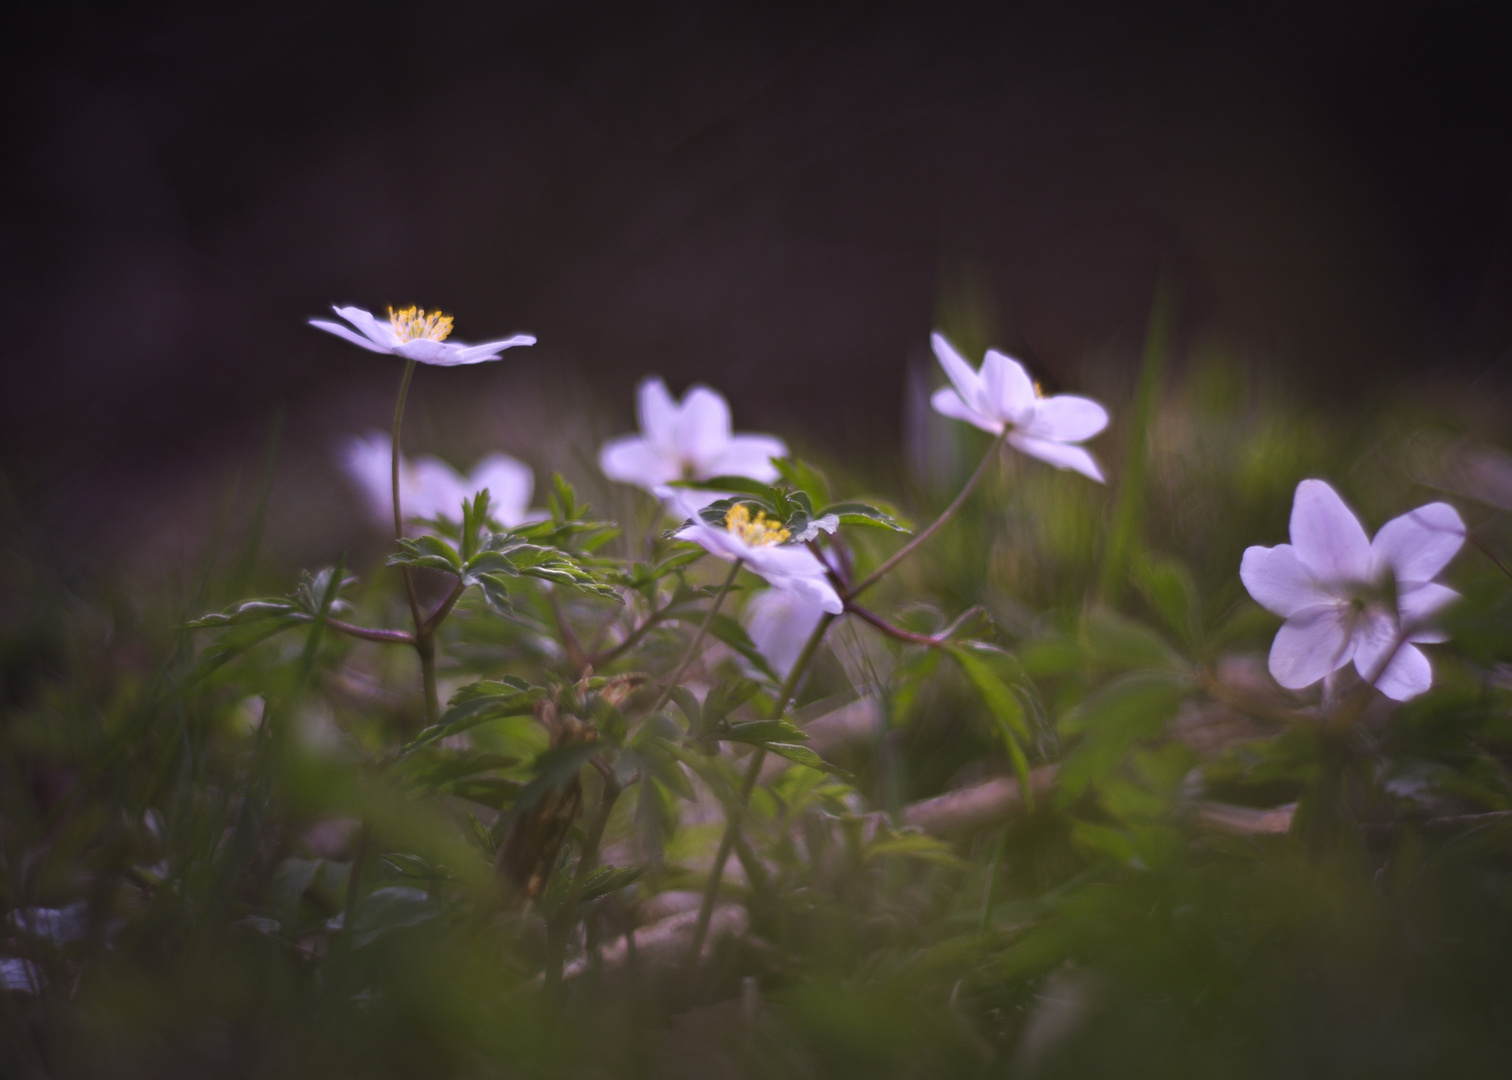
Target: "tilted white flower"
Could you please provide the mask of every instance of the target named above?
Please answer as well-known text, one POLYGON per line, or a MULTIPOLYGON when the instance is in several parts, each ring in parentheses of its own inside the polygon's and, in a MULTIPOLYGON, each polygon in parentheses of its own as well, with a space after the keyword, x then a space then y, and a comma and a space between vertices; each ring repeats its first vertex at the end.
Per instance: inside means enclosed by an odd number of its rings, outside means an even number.
POLYGON ((840 614, 845 606, 827 576, 825 567, 808 547, 789 542, 789 532, 759 512, 753 517, 745 504, 738 504, 730 510, 723 525, 710 525, 699 514, 700 505, 688 498, 690 492, 663 486, 653 492, 676 510, 692 520, 676 533, 677 538, 698 543, 710 553, 728 561, 742 560, 746 566, 776 588, 793 592, 829 614, 840 614))
POLYGON ((818 623, 825 613, 825 609, 796 592, 777 588, 763 590, 749 600, 743 613, 743 619, 748 636, 776 673, 784 678, 789 674, 818 623))
POLYGON ((1394 700, 1404 701, 1426 691, 1432 684, 1431 665, 1416 643, 1444 642, 1446 636, 1424 625, 1430 617, 1459 596, 1456 592, 1432 580, 1458 552, 1465 538, 1465 526, 1455 509, 1442 502, 1428 504, 1387 522, 1370 541, 1361 523, 1328 483, 1310 478, 1297 485, 1290 522, 1291 544, 1247 548, 1241 564, 1241 578, 1254 600, 1286 620, 1273 642, 1268 666, 1279 684, 1292 690, 1306 687, 1353 661, 1358 673, 1394 700))
POLYGON ((768 435, 732 434, 730 408, 722 395, 700 384, 688 389, 680 403, 674 400, 660 377, 644 379, 637 391, 637 410, 641 433, 612 439, 602 445, 599 462, 604 473, 613 480, 652 490, 679 480, 706 480, 720 476, 740 476, 768 484, 780 477, 770 459, 788 454, 783 440, 768 435))
MULTIPOLYGON (((489 515, 508 529, 545 516, 528 508, 533 491, 533 473, 528 465, 499 452, 482 457, 466 477, 441 459, 431 456, 401 458, 400 473, 401 508, 408 519, 444 517, 460 520, 462 502, 487 487, 490 494, 489 515)), ((359 491, 375 523, 392 523, 392 441, 389 435, 375 432, 364 438, 351 440, 342 451, 342 464, 359 491)))
POLYGON ((367 311, 356 307, 333 307, 334 312, 357 329, 319 318, 309 320, 311 325, 327 331, 373 352, 394 354, 406 359, 437 366, 467 365, 499 359, 502 351, 511 347, 536 344, 535 336, 518 334, 505 339, 470 346, 447 341, 453 326, 453 317, 412 307, 396 311, 390 307, 387 321, 380 320, 367 311))
POLYGON ((1076 444, 1096 435, 1106 427, 1110 418, 1102 405, 1090 399, 1074 395, 1043 396, 1020 362, 989 348, 979 371, 974 370, 941 333, 932 334, 932 346, 952 386, 938 389, 931 398, 933 409, 949 417, 962 420, 995 435, 1008 429, 1007 442, 1018 450, 1060 468, 1074 470, 1102 483, 1104 478, 1096 462, 1088 452, 1076 444))

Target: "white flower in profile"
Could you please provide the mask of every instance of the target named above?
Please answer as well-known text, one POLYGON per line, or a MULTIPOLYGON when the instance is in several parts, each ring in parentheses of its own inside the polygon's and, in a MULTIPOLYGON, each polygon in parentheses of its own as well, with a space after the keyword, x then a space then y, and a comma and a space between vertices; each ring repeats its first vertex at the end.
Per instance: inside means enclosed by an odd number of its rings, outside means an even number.
POLYGON ((1020 362, 990 348, 977 372, 938 331, 931 336, 933 348, 952 385, 935 391, 931 399, 932 407, 943 415, 968 422, 989 433, 1000 434, 1008 428, 1007 442, 1020 451, 1062 469, 1072 469, 1100 482, 1105 480, 1094 458, 1077 444, 1096 435, 1106 427, 1110 419, 1104 407, 1090 399, 1073 395, 1043 396, 1020 362))
POLYGON ((789 674, 819 621, 825 613, 825 609, 796 592, 778 588, 764 589, 749 600, 743 613, 743 619, 748 636, 776 673, 784 678, 789 674))
POLYGON ((662 379, 655 377, 644 380, 637 390, 637 410, 641 433, 611 439, 602 446, 599 460, 603 471, 610 479, 652 490, 679 480, 706 480, 720 476, 739 476, 770 484, 780 476, 770 459, 788 454, 783 440, 768 435, 732 434, 730 408, 722 395, 704 385, 690 387, 680 403, 673 399, 662 379))
POLYGON ((1445 641, 1444 634, 1426 627, 1427 620, 1459 595, 1432 580, 1458 552, 1465 538, 1465 526, 1455 509, 1441 502, 1425 505, 1386 523, 1371 541, 1357 518, 1328 483, 1310 478, 1297 485, 1290 522, 1291 544, 1247 548, 1241 564, 1241 578, 1254 600, 1286 620, 1272 644, 1269 669, 1279 684, 1292 690, 1306 687, 1353 661, 1360 676, 1400 702, 1427 691, 1433 681, 1429 660, 1415 644, 1445 641))
MULTIPOLYGON (((545 516, 528 508, 533 491, 533 474, 529 466, 503 453, 488 454, 465 476, 441 459, 429 455, 400 461, 400 503, 407 519, 444 517, 460 520, 462 502, 487 487, 490 494, 489 515, 507 529, 545 516)), ((389 436, 375 431, 365 438, 352 439, 344 448, 341 457, 344 468, 358 490, 373 520, 381 524, 392 523, 392 442, 389 436)))
POLYGON ((390 307, 387 322, 380 320, 367 311, 356 307, 333 307, 334 312, 352 326, 319 319, 310 319, 309 323, 373 352, 394 354, 406 359, 437 366, 467 365, 499 359, 502 351, 511 347, 535 344, 535 337, 528 334, 518 334, 505 339, 470 346, 446 341, 452 331, 453 317, 410 307, 396 311, 390 307))
POLYGON ((721 526, 705 522, 700 515, 701 504, 689 498, 689 492, 662 486, 653 492, 691 520, 675 534, 677 538, 697 543, 711 554, 728 561, 742 560, 746 566, 776 588, 794 593, 828 613, 841 614, 843 603, 827 576, 826 568, 808 547, 789 542, 789 531, 759 512, 753 516, 746 504, 737 504, 730 510, 721 526))

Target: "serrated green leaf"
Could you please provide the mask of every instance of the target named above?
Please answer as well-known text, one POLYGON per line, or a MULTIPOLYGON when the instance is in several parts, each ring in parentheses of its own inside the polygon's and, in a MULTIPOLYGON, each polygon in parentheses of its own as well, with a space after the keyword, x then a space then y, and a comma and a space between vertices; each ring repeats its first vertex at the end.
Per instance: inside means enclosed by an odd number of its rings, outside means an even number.
POLYGON ((866 503, 852 501, 833 504, 825 507, 818 516, 834 515, 841 525, 850 525, 876 527, 907 534, 912 530, 894 514, 866 503))
POLYGON ((647 869, 640 867, 616 867, 604 865, 594 868, 585 881, 580 898, 580 903, 588 903, 632 884, 645 875, 647 869))
POLYGON ((1026 807, 1033 809, 1033 796, 1025 747, 1033 740, 1022 706, 1010 688, 979 652, 983 647, 976 643, 964 643, 946 648, 961 667, 991 713, 1018 778, 1026 807))

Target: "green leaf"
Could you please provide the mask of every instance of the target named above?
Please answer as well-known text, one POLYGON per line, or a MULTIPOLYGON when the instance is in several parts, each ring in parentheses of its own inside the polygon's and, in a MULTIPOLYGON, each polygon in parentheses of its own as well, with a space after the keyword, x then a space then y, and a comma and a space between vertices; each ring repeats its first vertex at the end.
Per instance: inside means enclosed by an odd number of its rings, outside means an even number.
MULTIPOLYGON (((499 683, 503 690, 467 693, 472 687, 465 688, 452 698, 452 704, 436 724, 424 729, 400 751, 400 757, 405 757, 434 742, 495 719, 532 713, 536 703, 547 694, 543 688, 531 687, 521 690, 512 685, 499 683)), ((476 687, 490 684, 472 684, 476 687)))
POLYGON ((463 571, 464 564, 461 556, 453 546, 438 536, 426 535, 421 537, 400 539, 398 543, 401 550, 388 558, 388 565, 401 565, 459 575, 463 571))
POLYGON ((775 458, 773 462, 781 477, 795 488, 809 496, 814 505, 822 505, 830 501, 831 496, 828 481, 820 471, 797 458, 775 458))
POLYGON ((602 865, 591 871, 584 883, 580 899, 580 903, 587 903, 632 884, 645 875, 647 869, 639 867, 617 867, 602 865))
POLYGON ((1105 667, 1115 669, 1151 669, 1178 672, 1186 671, 1188 664, 1159 633, 1141 623, 1103 607, 1095 607, 1085 618, 1082 629, 1087 650, 1092 659, 1105 667))
POLYGON ((1012 690, 993 668, 986 657, 995 654, 1006 659, 1006 654, 980 643, 968 642, 946 648, 960 666, 990 712, 1017 774, 1026 807, 1033 809, 1033 796, 1025 747, 1033 740, 1022 706, 1012 690))
POLYGON ((399 929, 422 924, 439 916, 440 908, 436 901, 424 890, 408 886, 390 886, 376 890, 360 900, 355 907, 351 927, 353 947, 361 948, 383 934, 399 929))
POLYGON ((1192 687, 1188 680, 1168 673, 1144 671, 1124 676, 1087 698, 1079 707, 1061 721, 1063 734, 1084 736, 1062 765, 1056 785, 1064 801, 1070 801, 1111 775, 1136 743, 1161 735, 1192 687))
POLYGON ((849 778, 850 774, 844 770, 825 761, 816 752, 805 746, 782 742, 768 742, 761 744, 761 748, 796 763, 824 772, 849 778))
POLYGON ((900 520, 894 513, 866 503, 852 501, 838 503, 827 506, 821 511, 819 516, 835 515, 841 525, 864 526, 880 528, 902 533, 908 533, 912 530, 900 520))
POLYGON ((800 743, 808 740, 807 734, 785 719, 740 722, 729 725, 715 733, 720 741, 738 742, 758 746, 764 746, 772 742, 789 743, 800 743))
POLYGON ((1190 647, 1196 644, 1201 622, 1196 586, 1191 574, 1185 566, 1175 560, 1147 554, 1135 561, 1134 578, 1136 586, 1165 624, 1181 641, 1190 647))
POLYGON ((718 612, 710 623, 709 633, 718 640, 729 646, 775 684, 782 681, 752 641, 746 631, 734 617, 718 612))

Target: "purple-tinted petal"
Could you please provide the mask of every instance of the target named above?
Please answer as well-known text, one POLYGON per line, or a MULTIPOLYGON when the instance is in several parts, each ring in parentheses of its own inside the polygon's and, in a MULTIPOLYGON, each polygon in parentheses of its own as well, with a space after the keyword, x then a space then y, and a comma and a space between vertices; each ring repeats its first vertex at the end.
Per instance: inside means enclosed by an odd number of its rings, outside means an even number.
POLYGON ((467 346, 458 346, 455 363, 468 364, 498 359, 501 352, 514 347, 535 345, 536 337, 528 334, 519 334, 509 338, 467 346))
POLYGON ((385 351, 390 351, 400 344, 390 322, 377 318, 363 308, 349 307, 333 307, 334 312, 357 328, 359 332, 385 351))
POLYGON ((980 376, 941 333, 935 332, 931 337, 932 347, 947 376, 962 400, 967 406, 981 414, 990 415, 992 411, 985 399, 980 376))
POLYGON ((1074 395, 1057 395, 1038 402, 1031 419, 1024 429, 1026 434, 1061 442, 1079 442, 1094 436, 1105 429, 1109 421, 1108 413, 1102 405, 1090 399, 1074 395))
POLYGON ((453 519, 460 519, 463 498, 471 496, 461 475, 449 464, 435 457, 423 456, 413 460, 410 484, 401 483, 401 499, 405 516, 411 518, 444 516, 453 519))
POLYGON ((1399 614, 1403 624, 1413 629, 1430 619, 1445 607, 1461 597, 1455 590, 1436 583, 1428 582, 1417 584, 1406 584, 1399 586, 1397 597, 1399 614))
POLYGON ((777 587, 792 591, 809 603, 832 615, 842 614, 844 607, 843 602, 829 581, 821 577, 802 577, 798 578, 773 580, 771 583, 777 587))
POLYGON ((649 377, 640 383, 637 390, 637 415, 642 435, 669 458, 676 456, 676 432, 679 409, 661 377, 649 377))
POLYGON ((931 405, 938 412, 948 417, 965 421, 983 430, 993 434, 1000 434, 1005 425, 1003 421, 986 417, 966 404, 955 389, 950 387, 942 387, 934 392, 931 398, 931 405))
POLYGON ((1269 657, 1269 671, 1280 685, 1289 689, 1301 689, 1314 683, 1350 661, 1353 655, 1354 640, 1347 634, 1344 619, 1339 609, 1330 606, 1311 609, 1298 613, 1286 621, 1276 635, 1269 657))
POLYGON ((1296 490, 1290 524, 1290 536, 1299 561, 1322 583, 1362 583, 1370 581, 1371 569, 1370 543, 1362 525, 1330 485, 1320 480, 1311 479, 1300 482, 1296 490))
POLYGON ((680 478, 680 469, 678 464, 664 455, 660 448, 647 438, 631 435, 610 440, 601 447, 599 461, 601 469, 610 479, 652 490, 659 486, 680 478))
POLYGON ((825 611, 822 607, 811 602, 795 592, 774 587, 760 592, 747 604, 743 615, 747 632, 753 643, 778 675, 786 678, 825 611))
POLYGON ((739 434, 731 436, 724 448, 705 465, 706 473, 698 478, 705 479, 715 476, 743 476, 764 483, 776 482, 780 474, 770 460, 775 457, 785 457, 787 453, 786 443, 774 436, 739 434))
POLYGON ((368 338, 359 334, 348 327, 330 321, 315 319, 310 319, 309 324, 343 338, 348 341, 370 351, 387 354, 393 351, 392 347, 378 345, 368 338))
POLYGON ((533 472, 529 466, 507 455, 496 453, 488 455, 479 461, 467 478, 465 486, 470 498, 486 487, 490 494, 491 514, 508 529, 521 523, 525 518, 533 490, 533 472))
POLYGON ((1426 582, 1435 577, 1458 552, 1465 539, 1465 526, 1457 511, 1445 502, 1435 502, 1418 508, 1389 521, 1377 533, 1371 545, 1374 570, 1379 575, 1388 571, 1400 582, 1426 582))
POLYGON ((344 447, 341 457, 343 468, 361 496, 364 505, 375 522, 381 525, 392 523, 392 443, 389 436, 374 432, 365 438, 351 439, 344 447))
MULTIPOLYGON (((1387 696, 1398 701, 1406 701, 1421 694, 1432 687, 1432 669, 1427 657, 1413 645, 1404 643, 1396 651, 1385 671, 1375 681, 1376 687, 1387 696)), ((1357 656, 1356 665, 1358 671, 1360 664, 1357 656)))
POLYGON ((459 346, 427 339, 415 339, 400 344, 394 348, 394 352, 407 359, 433 366, 455 366, 461 362, 457 358, 460 351, 459 346))
POLYGON ((1033 437, 1014 431, 1009 434, 1008 442, 1024 453, 1042 460, 1059 468, 1074 470, 1102 483, 1104 478, 1096 462, 1088 452, 1080 447, 1033 437))
POLYGON ((1240 568, 1241 580, 1254 599, 1271 612, 1286 618, 1306 609, 1328 604, 1336 598, 1317 586, 1311 574, 1300 562, 1290 544, 1270 548, 1252 546, 1245 551, 1240 568))
POLYGON ((695 471, 703 473, 708 462, 716 458, 729 441, 731 433, 730 409, 722 395, 705 386, 694 386, 685 394, 680 406, 675 429, 675 443, 679 456, 683 461, 694 465, 695 471))
POLYGON ((990 349, 986 352, 981 371, 982 403, 991 416, 1016 424, 1025 423, 1033 414, 1037 399, 1033 382, 1022 365, 1016 360, 994 349, 990 349))

